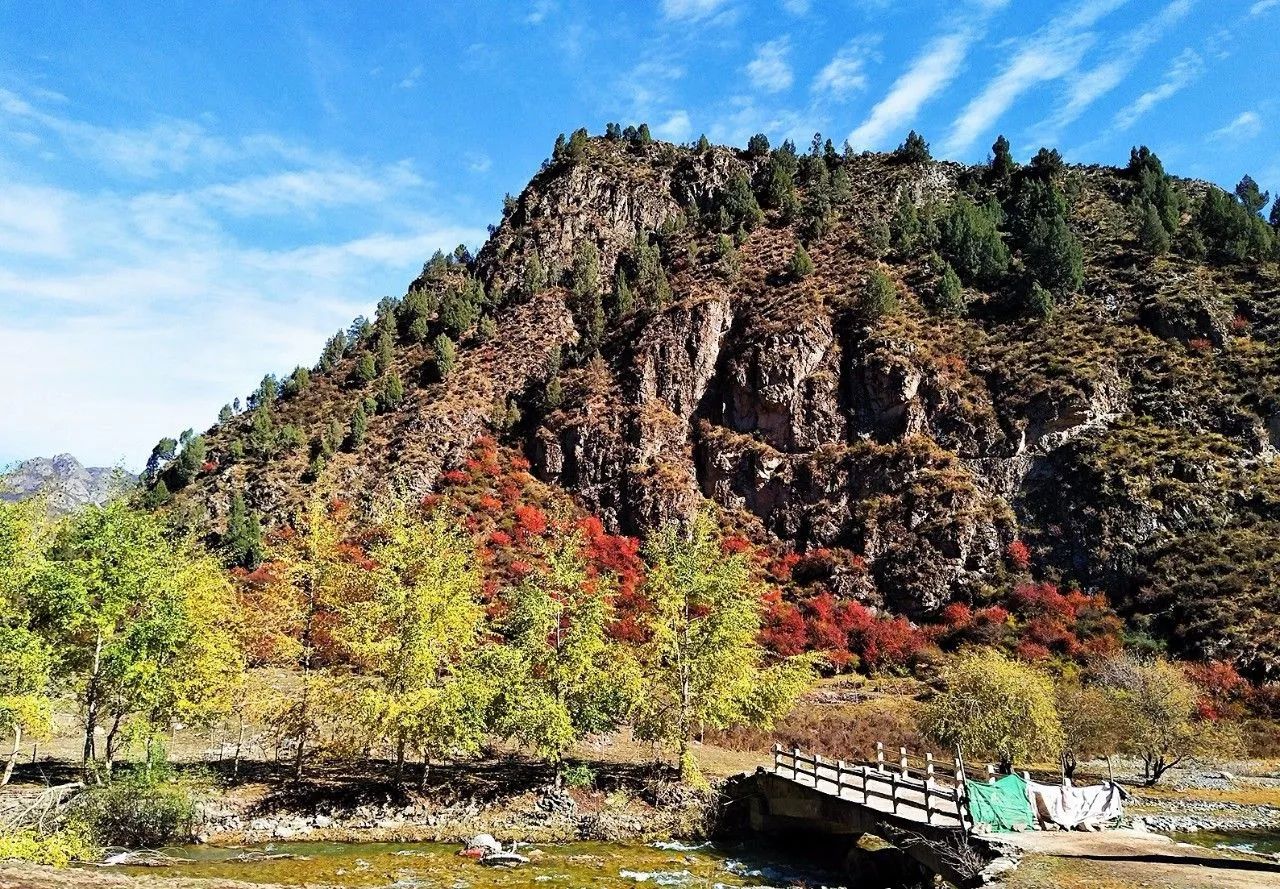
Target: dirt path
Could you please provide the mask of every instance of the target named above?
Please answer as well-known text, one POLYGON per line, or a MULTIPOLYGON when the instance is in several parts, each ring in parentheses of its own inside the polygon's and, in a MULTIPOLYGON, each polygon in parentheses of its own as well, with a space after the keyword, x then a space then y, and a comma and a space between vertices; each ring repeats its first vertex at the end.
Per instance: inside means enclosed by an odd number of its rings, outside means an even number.
POLYGON ((1256 858, 1233 857, 1218 851, 1175 843, 1163 835, 1125 830, 1097 833, 1075 832, 1030 832, 1001 837, 1029 853, 1005 884, 1010 889, 1118 889, 1122 887, 1160 887, 1170 889, 1276 889, 1280 884, 1280 864, 1256 858))

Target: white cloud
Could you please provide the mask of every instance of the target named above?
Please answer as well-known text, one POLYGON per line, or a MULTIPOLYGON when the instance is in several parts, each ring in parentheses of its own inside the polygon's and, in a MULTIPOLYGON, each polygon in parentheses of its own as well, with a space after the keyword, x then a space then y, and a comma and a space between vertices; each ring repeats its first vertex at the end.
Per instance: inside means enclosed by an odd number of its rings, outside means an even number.
POLYGON ((821 70, 813 81, 811 89, 814 93, 825 94, 837 100, 843 100, 865 89, 868 81, 864 68, 865 61, 870 53, 871 40, 862 39, 851 42, 839 50, 836 54, 821 70))
POLYGON ((1075 78, 1068 88, 1065 102, 1058 111, 1040 125, 1039 143, 1047 144, 1057 141, 1058 131, 1078 119, 1083 112, 1095 102, 1118 87, 1149 48, 1189 13, 1196 0, 1173 0, 1152 17, 1114 43, 1103 62, 1075 78))
POLYGON ((398 87, 402 89, 411 89, 416 86, 424 72, 423 66, 417 65, 398 83, 398 87))
POLYGON ((1085 51, 1096 38, 1088 29, 1129 0, 1087 0, 1048 23, 1044 28, 1024 40, 1006 65, 964 108, 954 121, 946 142, 946 151, 953 156, 967 151, 981 135, 988 135, 1001 116, 1028 90, 1039 84, 1061 78, 1077 69, 1085 51))
POLYGON ((1187 87, 1199 77, 1204 68, 1203 61, 1199 54, 1190 48, 1185 48, 1171 64, 1160 84, 1145 92, 1129 105, 1119 111, 1115 117, 1114 127, 1119 130, 1127 130, 1140 118, 1187 87))
POLYGON ((536 25, 541 24, 550 14, 556 10, 557 4, 552 0, 537 0, 532 5, 529 12, 525 18, 525 22, 529 24, 536 25))
POLYGON ((688 21, 697 21, 705 19, 713 15, 726 6, 728 0, 662 0, 661 6, 664 17, 669 20, 688 21))
POLYGON ((849 136, 850 143, 856 147, 880 148, 887 138, 896 136, 914 120, 922 105, 944 88, 958 75, 970 45, 976 36, 975 31, 965 30, 934 39, 912 62, 906 72, 897 79, 886 96, 875 105, 867 118, 849 136))
POLYGON ((784 9, 792 15, 801 16, 807 14, 810 8, 810 0, 782 0, 782 5, 784 9))
MULTIPOLYGON (((250 390, 263 373, 312 364, 326 336, 387 293, 399 293, 435 249, 481 243, 483 230, 449 223, 440 212, 423 213, 432 203, 429 187, 406 162, 373 167, 323 155, 268 134, 234 139, 203 131, 202 138, 252 162, 252 175, 223 170, 221 152, 185 177, 167 176, 167 190, 115 189, 94 178, 84 189, 48 186, 6 167, 0 192, 0 317, 4 318, 5 349, 0 349, 0 378, 16 382, 0 389, 0 461, 68 450, 95 464, 141 464, 155 439, 186 427, 207 427, 221 404, 250 390), (300 224, 265 228, 244 224, 247 216, 290 211, 300 224)), ((63 150, 87 124, 61 117, 53 123, 37 121, 63 150)), ((11 95, 0 97, 0 119, 25 103, 25 117, 50 117, 11 95)), ((137 169, 169 169, 183 165, 157 155, 137 169)), ((165 125, 177 132, 194 125, 181 121, 165 125)))
POLYGON ((674 142, 680 142, 687 141, 692 134, 692 126, 688 113, 684 110, 676 110, 669 115, 667 119, 655 125, 654 132, 659 137, 674 142))
POLYGON ((492 167, 492 160, 487 154, 479 153, 469 153, 467 156, 467 166, 470 171, 476 173, 484 173, 489 171, 492 167))
POLYGON ((794 80, 794 75, 787 58, 790 50, 789 38, 783 37, 768 42, 757 47, 756 55, 746 67, 746 72, 753 86, 765 92, 776 93, 790 88, 794 80))
POLYGON ((1249 16, 1258 16, 1280 5, 1280 0, 1259 0, 1250 7, 1249 12, 1249 16))
POLYGON ((1262 121, 1259 115, 1253 111, 1247 111, 1240 114, 1226 125, 1214 131, 1211 135, 1215 140, 1242 140, 1254 138, 1262 132, 1262 121))

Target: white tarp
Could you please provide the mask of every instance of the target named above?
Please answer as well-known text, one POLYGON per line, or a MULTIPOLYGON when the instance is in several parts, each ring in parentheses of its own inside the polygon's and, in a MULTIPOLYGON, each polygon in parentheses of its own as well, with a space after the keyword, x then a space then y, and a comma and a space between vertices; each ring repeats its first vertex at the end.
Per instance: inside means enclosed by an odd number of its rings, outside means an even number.
POLYGON ((1028 781, 1028 795, 1038 818, 1044 824, 1055 824, 1065 829, 1097 829, 1120 817, 1123 811, 1122 792, 1118 785, 1111 783, 1086 787, 1046 785, 1028 781))

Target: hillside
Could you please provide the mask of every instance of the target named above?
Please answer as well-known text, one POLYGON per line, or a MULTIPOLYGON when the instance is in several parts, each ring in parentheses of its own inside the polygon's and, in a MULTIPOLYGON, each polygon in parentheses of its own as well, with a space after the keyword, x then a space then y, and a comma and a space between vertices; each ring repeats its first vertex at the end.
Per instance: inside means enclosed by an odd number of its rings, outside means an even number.
POLYGON ((47 496, 51 511, 65 513, 88 504, 100 504, 113 495, 132 486, 135 477, 117 468, 107 467, 85 467, 71 454, 60 454, 50 458, 34 458, 19 463, 0 479, 0 500, 14 501, 36 496, 47 496))
POLYGON ((1153 157, 1137 153, 1129 168, 1065 166, 1046 152, 1030 165, 966 166, 930 160, 917 144, 892 155, 753 149, 678 147, 616 132, 601 140, 574 134, 515 199, 479 254, 435 257, 406 293, 329 343, 317 367, 265 385, 182 452, 160 448, 158 503, 168 498, 218 538, 236 492, 270 523, 287 520, 317 485, 362 501, 387 491, 420 496, 439 488, 443 474, 463 467, 474 439, 488 433, 527 457, 538 480, 567 490, 611 531, 636 534, 688 516, 709 498, 744 534, 802 552, 823 548, 838 554, 824 583, 836 595, 923 619, 954 600, 981 605, 1007 593, 1014 569, 1108 594, 1130 619, 1133 633, 1166 639, 1180 654, 1230 658, 1256 677, 1280 677, 1280 592, 1277 358, 1280 288, 1269 226, 1226 194, 1204 183, 1168 178, 1153 157))

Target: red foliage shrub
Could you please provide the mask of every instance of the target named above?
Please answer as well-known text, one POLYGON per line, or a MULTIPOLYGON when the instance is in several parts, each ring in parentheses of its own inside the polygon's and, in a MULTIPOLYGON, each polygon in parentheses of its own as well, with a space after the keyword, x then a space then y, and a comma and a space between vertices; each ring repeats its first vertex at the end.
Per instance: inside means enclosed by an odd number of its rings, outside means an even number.
POLYGON ((495 530, 490 534, 489 541, 490 545, 496 548, 500 548, 504 549, 510 547, 512 543, 512 536, 505 531, 501 530, 495 530))
POLYGON ((941 621, 944 626, 950 629, 962 629, 968 626, 973 620, 973 611, 967 604, 956 602, 950 604, 944 608, 941 614, 941 621))
POLYGON ((791 580, 794 567, 799 561, 800 557, 797 553, 789 552, 775 559, 768 565, 767 572, 777 583, 786 583, 791 580))
POLYGON ((1227 661, 1215 660, 1211 661, 1191 663, 1184 665, 1185 674, 1200 690, 1204 698, 1216 704, 1221 704, 1249 697, 1250 683, 1239 674, 1234 665, 1227 661))
POLYGON ((1250 325, 1248 319, 1237 313, 1233 318, 1230 325, 1232 332, 1238 335, 1242 335, 1248 332, 1250 325))
POLYGON ((1031 555, 1030 550, 1024 542, 1020 540, 1012 540, 1006 548, 1006 556, 1013 567, 1019 571, 1025 571, 1030 567, 1031 555))
POLYGON ((488 494, 484 494, 478 499, 477 504, 479 508, 488 512, 495 513, 499 512, 504 506, 503 500, 488 494))
POLYGON ((782 600, 780 591, 775 588, 768 591, 764 597, 766 607, 761 629, 760 638, 761 644, 769 650, 783 656, 790 656, 799 654, 806 650, 807 634, 804 617, 796 605, 782 600))
POLYGON ((530 461, 525 457, 518 455, 513 455, 510 460, 510 466, 514 471, 527 473, 531 467, 530 461))
POLYGON ((730 555, 738 554, 746 552, 752 549, 752 545, 750 541, 741 535, 734 534, 726 536, 722 539, 721 544, 722 551, 730 555))
POLYGON ((1035 642, 1027 640, 1023 640, 1016 645, 1014 655, 1019 659, 1030 663, 1034 663, 1048 660, 1051 656, 1050 650, 1044 646, 1035 642))
POLYGON ((547 518, 545 513, 535 506, 521 505, 515 507, 514 511, 518 532, 529 535, 538 536, 545 532, 547 527, 547 518))
POLYGON ((468 484, 472 479, 469 474, 460 470, 451 470, 443 473, 440 477, 442 483, 455 486, 468 484))
POLYGON ((873 622, 868 630, 863 632, 860 654, 862 661, 871 668, 898 667, 907 665, 915 655, 929 644, 927 636, 917 627, 905 618, 897 617, 890 619, 880 619, 873 622))
POLYGON ((1197 337, 1189 340, 1187 346, 1193 351, 1199 353, 1207 353, 1212 351, 1213 347, 1213 343, 1209 339, 1202 337, 1197 337))
POLYGON ((203 474, 208 474, 214 472, 218 468, 219 464, 216 460, 209 460, 204 462, 200 468, 200 472, 203 474))

